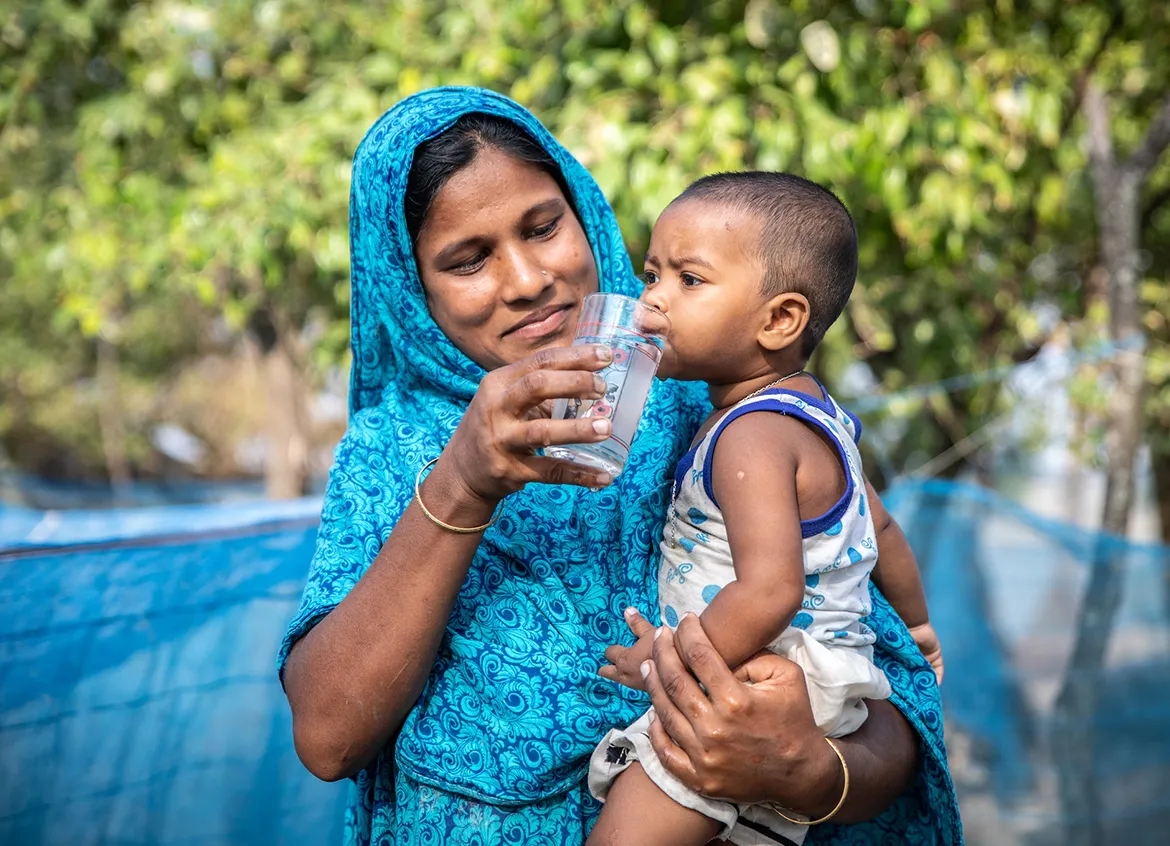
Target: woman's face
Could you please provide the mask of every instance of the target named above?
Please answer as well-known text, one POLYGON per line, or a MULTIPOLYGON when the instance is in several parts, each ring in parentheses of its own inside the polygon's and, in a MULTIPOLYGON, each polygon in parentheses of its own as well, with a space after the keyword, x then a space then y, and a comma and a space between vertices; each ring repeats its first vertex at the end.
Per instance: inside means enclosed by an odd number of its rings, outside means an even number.
POLYGON ((415 254, 429 309, 438 326, 462 352, 487 371, 511 363, 543 347, 567 345, 572 339, 583 297, 598 290, 597 268, 586 235, 556 181, 545 172, 491 147, 481 150, 472 163, 452 176, 434 199, 416 241, 415 254))

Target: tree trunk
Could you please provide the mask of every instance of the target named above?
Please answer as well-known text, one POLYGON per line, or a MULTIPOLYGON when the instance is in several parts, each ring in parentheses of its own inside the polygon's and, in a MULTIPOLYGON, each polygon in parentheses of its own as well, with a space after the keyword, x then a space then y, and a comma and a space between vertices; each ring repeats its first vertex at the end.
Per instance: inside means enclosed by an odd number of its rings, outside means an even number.
POLYGON ((97 340, 97 381, 99 393, 99 425, 108 479, 111 487, 113 505, 124 505, 128 503, 131 477, 125 448, 126 438, 120 398, 118 355, 116 347, 108 340, 99 336, 97 340))
MULTIPOLYGON (((1155 486, 1155 495, 1160 521, 1161 536, 1163 543, 1170 545, 1170 450, 1163 444, 1161 449, 1151 449, 1151 461, 1155 486)), ((1170 568, 1164 568, 1162 575, 1162 590, 1164 614, 1170 621, 1170 568)))
MULTIPOLYGON (((1151 461, 1155 485, 1155 494, 1160 523, 1161 538, 1164 544, 1170 545, 1170 448, 1163 447, 1162 449, 1151 449, 1151 461)), ((1167 579, 1170 584, 1170 571, 1167 571, 1167 579)))
POLYGON ((278 337, 273 345, 264 351, 264 369, 266 377, 268 434, 266 470, 266 493, 272 499, 289 499, 304 495, 307 486, 308 442, 305 429, 304 389, 296 359, 286 338, 278 337))
POLYGON ((1126 348, 1112 359, 1109 374, 1112 390, 1107 416, 1106 453, 1106 488, 1101 537, 1094 555, 1089 580, 1080 607, 1073 650, 1055 707, 1053 731, 1053 755, 1058 771, 1060 796, 1068 846, 1095 846, 1106 842, 1094 769, 1094 721, 1103 662, 1124 585, 1126 551, 1112 538, 1125 536, 1135 491, 1135 461, 1143 427, 1141 397, 1145 379, 1141 324, 1139 318, 1139 246, 1141 189, 1150 167, 1170 140, 1170 100, 1157 116, 1144 143, 1127 162, 1117 163, 1113 151, 1106 98, 1094 82, 1087 83, 1084 99, 1091 175, 1093 180, 1100 250, 1108 275, 1109 340, 1126 348))

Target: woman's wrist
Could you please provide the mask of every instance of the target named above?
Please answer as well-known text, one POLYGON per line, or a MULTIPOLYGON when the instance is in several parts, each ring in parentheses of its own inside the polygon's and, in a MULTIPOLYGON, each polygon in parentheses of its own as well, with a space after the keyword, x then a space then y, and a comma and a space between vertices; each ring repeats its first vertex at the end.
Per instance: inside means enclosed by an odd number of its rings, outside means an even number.
MULTIPOLYGON (((803 775, 794 781, 802 785, 801 796, 797 797, 799 801, 787 806, 793 811, 814 820, 819 819, 832 811, 838 805, 845 787, 845 777, 841 760, 827 741, 820 737, 814 739, 804 758, 803 775)), ((846 750, 842 744, 842 755, 846 754, 846 750)))
POLYGON ((444 454, 420 484, 420 496, 424 499, 427 510, 444 522, 459 526, 479 526, 490 520, 501 500, 483 496, 475 491, 465 482, 452 461, 444 454))

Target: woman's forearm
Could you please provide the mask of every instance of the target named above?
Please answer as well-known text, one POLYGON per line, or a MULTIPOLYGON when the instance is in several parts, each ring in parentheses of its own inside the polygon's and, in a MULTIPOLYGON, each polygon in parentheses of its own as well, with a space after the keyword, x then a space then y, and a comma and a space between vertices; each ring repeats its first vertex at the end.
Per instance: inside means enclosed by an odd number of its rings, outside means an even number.
MULTIPOLYGON (((347 596, 292 648, 283 676, 294 719, 294 738, 298 754, 310 771, 327 780, 341 779, 361 770, 388 743, 419 696, 435 661, 451 612, 482 534, 450 532, 429 520, 416 503, 409 504, 378 555, 347 596)), ((571 484, 593 488, 609 485, 613 477, 595 468, 534 455, 534 447, 556 444, 600 443, 611 435, 610 421, 586 418, 555 421, 533 412, 542 402, 559 397, 601 398, 606 384, 594 373, 612 361, 612 349, 602 346, 548 347, 484 376, 460 423, 421 490, 430 513, 451 526, 468 527, 485 525, 500 500, 530 483, 571 484)))
MULTIPOLYGON (((867 821, 881 814, 911 786, 919 767, 917 738, 911 726, 894 705, 884 701, 868 701, 869 715, 862 727, 852 734, 835 740, 849 766, 850 782, 849 793, 843 806, 834 818, 834 822, 847 823, 867 821)), ((826 742, 823 756, 816 765, 821 777, 815 780, 816 790, 809 797, 810 804, 798 810, 815 819, 827 814, 836 806, 844 787, 841 763, 826 742)))
MULTIPOLYGON (((317 776, 330 781, 349 777, 368 764, 392 738, 421 692, 434 663, 451 610, 482 535, 452 533, 436 525, 413 502, 403 514, 377 557, 343 601, 293 646, 283 678, 293 714, 295 747, 304 765, 317 776)), ((479 526, 491 518, 492 506, 469 493, 442 460, 421 487, 428 509, 443 521, 460 526, 479 526)))

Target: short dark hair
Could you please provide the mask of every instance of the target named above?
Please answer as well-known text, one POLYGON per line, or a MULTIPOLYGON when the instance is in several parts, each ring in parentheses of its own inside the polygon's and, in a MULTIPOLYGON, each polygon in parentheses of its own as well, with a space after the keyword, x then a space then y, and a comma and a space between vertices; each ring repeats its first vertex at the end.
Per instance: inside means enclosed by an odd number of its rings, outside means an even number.
POLYGON ((750 171, 713 174, 697 180, 674 201, 694 200, 718 203, 758 220, 762 230, 757 255, 764 268, 763 293, 767 298, 783 292, 796 292, 806 296, 810 305, 809 323, 803 338, 802 354, 807 359, 845 308, 855 283, 858 265, 857 237, 854 222, 844 204, 829 190, 807 179, 789 173, 750 171))
POLYGON ((472 163, 483 149, 494 148, 521 162, 534 165, 554 178, 572 208, 573 203, 571 194, 560 168, 545 149, 522 128, 504 117, 473 112, 462 116, 447 130, 419 145, 415 150, 404 199, 404 212, 412 242, 416 242, 435 197, 452 176, 472 163))

